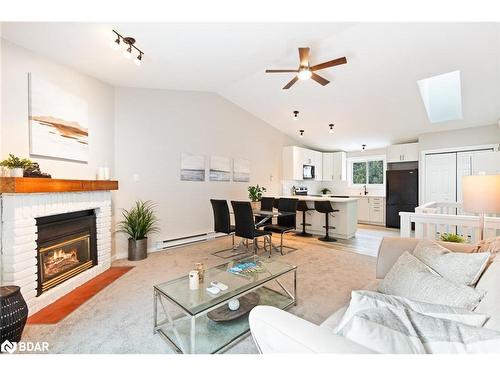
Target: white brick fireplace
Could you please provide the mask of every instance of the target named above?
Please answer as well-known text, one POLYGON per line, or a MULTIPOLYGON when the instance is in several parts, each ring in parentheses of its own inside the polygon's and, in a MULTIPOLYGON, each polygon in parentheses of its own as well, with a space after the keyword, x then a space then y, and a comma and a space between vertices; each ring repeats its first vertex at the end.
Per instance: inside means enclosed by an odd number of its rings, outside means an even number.
POLYGON ((30 315, 41 309, 97 275, 108 269, 111 263, 111 191, 106 191, 83 192, 12 194, 1 194, 1 229, 0 233, 1 253, 1 266, 0 285, 16 285, 21 287, 21 291, 28 305, 30 315), (37 231, 36 218, 79 211, 94 209, 96 218, 97 265, 81 273, 45 292, 37 297, 37 231))

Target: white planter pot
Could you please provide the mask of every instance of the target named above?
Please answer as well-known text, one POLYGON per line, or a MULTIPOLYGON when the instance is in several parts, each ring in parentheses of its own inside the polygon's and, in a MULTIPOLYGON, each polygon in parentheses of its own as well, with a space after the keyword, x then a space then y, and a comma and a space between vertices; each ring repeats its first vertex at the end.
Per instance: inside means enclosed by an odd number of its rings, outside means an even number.
POLYGON ((10 170, 10 176, 13 177, 23 177, 24 169, 22 168, 14 168, 10 170))

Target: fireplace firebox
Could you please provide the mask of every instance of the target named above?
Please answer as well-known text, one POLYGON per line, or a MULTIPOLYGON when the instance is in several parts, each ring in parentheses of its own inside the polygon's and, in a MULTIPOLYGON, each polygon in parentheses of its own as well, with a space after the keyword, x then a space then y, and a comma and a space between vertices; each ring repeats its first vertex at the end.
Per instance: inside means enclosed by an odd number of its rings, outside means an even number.
POLYGON ((76 275, 92 267, 97 265, 96 220, 94 210, 81 211, 38 218, 36 220, 38 231, 37 247, 38 269, 38 279, 37 296, 76 275))

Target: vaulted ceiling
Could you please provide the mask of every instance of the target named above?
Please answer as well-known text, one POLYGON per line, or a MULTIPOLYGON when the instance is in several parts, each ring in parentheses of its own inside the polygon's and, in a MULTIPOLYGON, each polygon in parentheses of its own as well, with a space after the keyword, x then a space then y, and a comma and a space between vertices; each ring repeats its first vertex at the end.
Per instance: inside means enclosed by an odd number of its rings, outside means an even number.
POLYGON ((318 149, 331 150, 358 150, 363 142, 370 148, 384 147, 389 144, 414 140, 422 133, 494 124, 500 119, 500 24, 486 23, 327 23, 211 24, 183 23, 161 24, 148 23, 104 24, 72 23, 2 23, 2 37, 12 42, 116 86, 216 92, 282 131, 298 139, 298 129, 306 130, 302 143, 318 149), (429 122, 417 85, 418 80, 455 70, 461 71, 463 116, 461 120, 435 124, 429 122), (298 65, 297 47, 311 47, 310 58, 312 65, 346 55, 349 63, 320 72, 332 82, 324 88, 311 80, 298 82, 289 90, 281 89, 293 76, 289 74, 264 74, 265 68, 292 68, 298 65), (137 45, 146 53, 141 67, 136 66, 109 47, 113 39, 111 28, 137 39, 137 45), (299 121, 292 121, 293 110, 300 110, 299 121), (334 134, 328 134, 328 123, 335 123, 334 134))

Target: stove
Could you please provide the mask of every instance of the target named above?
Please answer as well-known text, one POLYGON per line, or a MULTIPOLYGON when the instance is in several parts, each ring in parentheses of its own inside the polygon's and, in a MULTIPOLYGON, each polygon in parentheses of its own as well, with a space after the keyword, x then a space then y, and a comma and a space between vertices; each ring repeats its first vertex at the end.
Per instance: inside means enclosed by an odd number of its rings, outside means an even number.
POLYGON ((308 194, 308 188, 304 186, 293 186, 293 194, 296 195, 303 195, 307 196, 308 194))

